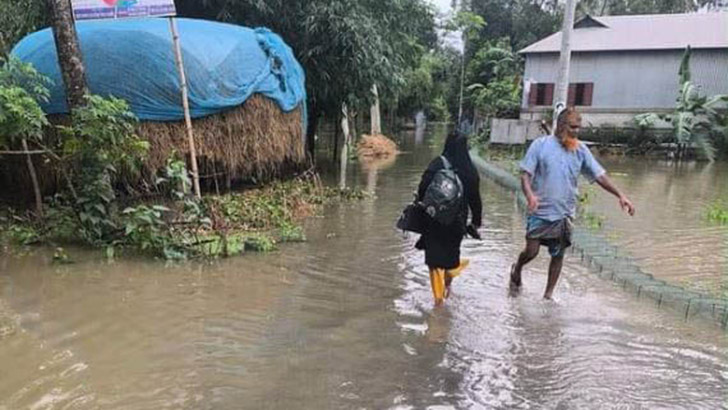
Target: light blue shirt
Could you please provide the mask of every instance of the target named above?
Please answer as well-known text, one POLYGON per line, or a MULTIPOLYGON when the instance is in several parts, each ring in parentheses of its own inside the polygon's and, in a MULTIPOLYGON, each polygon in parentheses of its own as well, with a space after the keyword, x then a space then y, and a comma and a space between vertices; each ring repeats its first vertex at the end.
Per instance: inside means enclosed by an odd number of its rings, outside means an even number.
POLYGON ((532 143, 520 164, 520 168, 532 176, 532 189, 540 201, 538 209, 532 215, 550 221, 556 221, 568 217, 575 217, 578 191, 578 175, 584 175, 591 184, 607 172, 596 160, 587 146, 580 142, 576 151, 572 152, 566 150, 555 136, 549 135, 538 138, 532 143))

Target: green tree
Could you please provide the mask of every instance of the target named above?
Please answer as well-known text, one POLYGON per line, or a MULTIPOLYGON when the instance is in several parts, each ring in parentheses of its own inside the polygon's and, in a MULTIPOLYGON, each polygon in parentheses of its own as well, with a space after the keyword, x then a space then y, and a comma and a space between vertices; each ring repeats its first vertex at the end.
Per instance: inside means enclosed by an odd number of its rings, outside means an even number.
POLYGON ((597 16, 604 15, 656 14, 664 14, 693 12, 705 7, 710 8, 717 8, 720 4, 720 0, 582 0, 578 6, 578 10, 584 14, 589 14, 597 16))
POLYGON ((678 158, 682 159, 688 146, 696 146, 708 161, 714 161, 716 153, 715 144, 724 144, 728 129, 728 117, 723 110, 728 102, 728 95, 718 95, 710 97, 701 95, 697 86, 692 82, 690 66, 691 50, 688 46, 683 56, 679 71, 679 83, 678 96, 674 113, 660 116, 652 113, 638 115, 635 120, 638 125, 649 124, 659 118, 669 122, 672 126, 675 141, 678 145, 678 158))
POLYGON ((45 6, 42 0, 0 0, 0 59, 8 56, 12 48, 22 37, 47 25, 47 16, 45 6))
POLYGON ((383 94, 394 94, 403 86, 406 69, 418 65, 420 55, 435 44, 434 14, 429 4, 422 0, 396 0, 385 2, 374 0, 274 0, 269 1, 249 0, 178 0, 177 5, 181 15, 210 18, 250 26, 266 26, 281 35, 293 49, 306 72, 309 116, 309 138, 315 133, 319 117, 325 113, 335 118, 344 102, 353 107, 368 105, 371 100, 372 85, 376 84, 383 94))
POLYGON ((14 150, 19 146, 26 154, 26 163, 33 187, 35 198, 37 216, 42 217, 43 211, 42 196, 32 157, 29 151, 28 141, 37 142, 42 141, 44 128, 49 125, 39 103, 46 101, 49 97, 48 85, 50 80, 39 74, 30 64, 25 64, 14 58, 4 61, 0 58, 0 122, 0 148, 14 150))
POLYGON ((511 48, 509 41, 505 39, 485 43, 468 65, 469 98, 474 107, 488 118, 497 117, 517 117, 520 103, 521 87, 521 71, 522 63, 520 58, 511 48))

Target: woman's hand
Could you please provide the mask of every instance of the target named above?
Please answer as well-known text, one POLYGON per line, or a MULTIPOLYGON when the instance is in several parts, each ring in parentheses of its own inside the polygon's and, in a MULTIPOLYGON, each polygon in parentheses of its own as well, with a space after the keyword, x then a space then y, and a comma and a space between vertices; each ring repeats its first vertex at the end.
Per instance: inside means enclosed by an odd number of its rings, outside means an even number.
POLYGON ((475 239, 481 240, 482 239, 477 229, 473 224, 469 224, 466 228, 466 233, 470 236, 475 239))

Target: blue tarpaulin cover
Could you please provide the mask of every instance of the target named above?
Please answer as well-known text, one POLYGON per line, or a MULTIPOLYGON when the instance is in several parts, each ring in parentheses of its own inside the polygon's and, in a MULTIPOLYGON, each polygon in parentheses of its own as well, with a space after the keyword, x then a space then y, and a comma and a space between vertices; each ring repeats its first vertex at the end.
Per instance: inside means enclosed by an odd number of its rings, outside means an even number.
MULTIPOLYGON (((264 28, 256 29, 216 22, 179 18, 177 22, 188 84, 191 115, 196 118, 214 114, 242 104, 254 93, 259 93, 276 102, 282 110, 288 112, 305 102, 305 76, 292 51, 279 36, 264 28)), ((181 100, 180 82, 175 59, 172 36, 168 20, 159 18, 78 22, 77 31, 85 65, 88 84, 91 93, 106 96, 112 96, 126 100, 135 114, 142 120, 163 121, 178 121, 184 118, 181 100)), ((37 70, 53 80, 50 101, 42 107, 48 115, 68 112, 53 36, 49 28, 26 36, 11 52, 24 62, 32 63, 37 70)))

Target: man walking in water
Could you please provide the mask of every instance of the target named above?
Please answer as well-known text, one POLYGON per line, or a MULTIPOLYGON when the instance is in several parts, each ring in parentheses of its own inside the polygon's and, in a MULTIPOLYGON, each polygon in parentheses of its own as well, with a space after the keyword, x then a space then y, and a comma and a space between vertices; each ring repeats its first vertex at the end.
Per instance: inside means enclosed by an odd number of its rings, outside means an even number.
POLYGON ((522 268, 538 255, 540 246, 547 246, 551 257, 544 299, 551 299, 562 269, 565 250, 571 245, 572 221, 575 215, 577 199, 577 179, 580 174, 585 176, 591 183, 596 182, 604 189, 618 198, 621 208, 632 217, 636 211, 631 202, 608 178, 604 169, 595 159, 587 146, 578 140, 578 134, 581 128, 581 116, 572 106, 558 114, 557 127, 555 135, 542 136, 533 142, 520 164, 522 189, 527 201, 529 213, 527 223, 526 246, 511 269, 510 284, 512 291, 520 290, 522 268))

